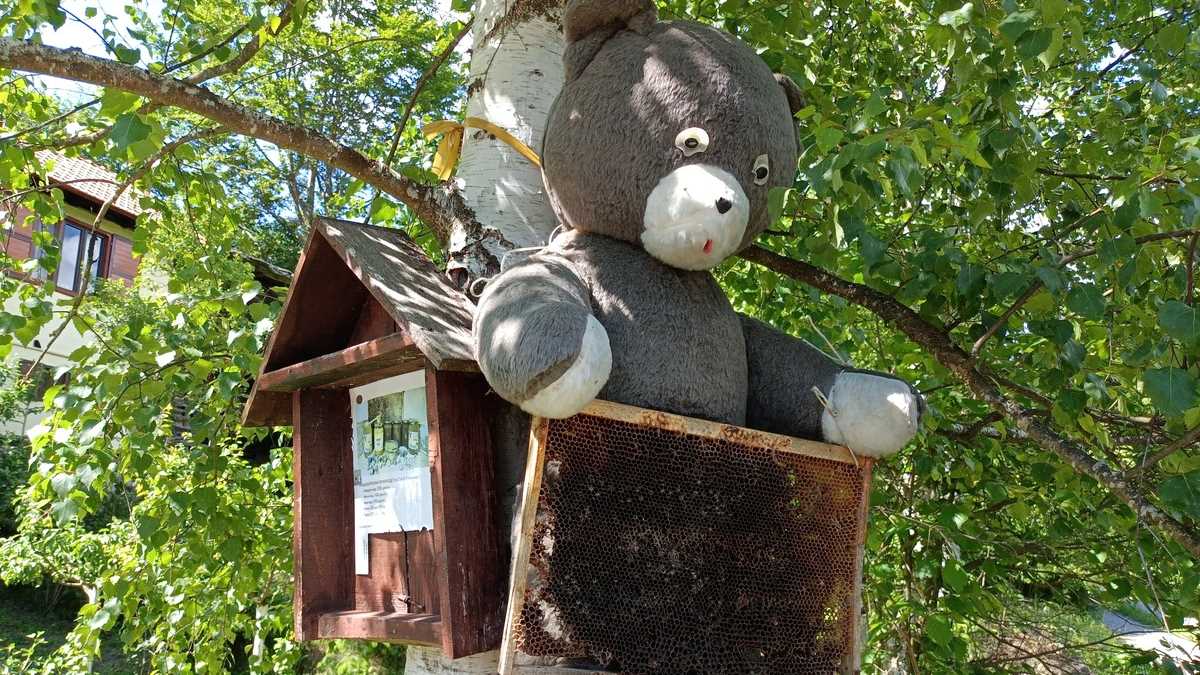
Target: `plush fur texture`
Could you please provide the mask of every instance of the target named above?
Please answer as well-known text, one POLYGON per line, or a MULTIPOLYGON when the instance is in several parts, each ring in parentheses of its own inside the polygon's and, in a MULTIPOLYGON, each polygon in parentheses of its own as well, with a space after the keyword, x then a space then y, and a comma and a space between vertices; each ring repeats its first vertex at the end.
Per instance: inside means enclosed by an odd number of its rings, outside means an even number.
POLYGON ((916 432, 924 409, 923 400, 918 396, 914 396, 906 383, 896 379, 863 372, 846 372, 838 375, 828 396, 830 407, 823 411, 821 421, 823 436, 827 441, 847 446, 859 454, 877 458, 890 455, 900 450, 916 432))
POLYGON ((798 160, 793 113, 804 104, 797 86, 786 78, 775 76, 749 47, 717 29, 687 22, 657 23, 650 0, 569 0, 565 16, 568 80, 551 113, 543 148, 544 178, 555 210, 568 231, 545 249, 491 282, 476 313, 477 358, 486 377, 501 396, 537 414, 565 418, 581 409, 611 360, 611 369, 599 394, 603 399, 797 436, 846 443, 865 454, 882 455, 900 449, 916 432, 924 402, 907 383, 883 374, 848 370, 805 342, 735 313, 709 270, 750 243, 768 226, 769 189, 792 185, 798 160), (598 345, 606 338, 609 354, 598 345))
POLYGON ((738 248, 748 244, 769 226, 768 195, 771 188, 791 186, 798 161, 795 129, 786 92, 763 61, 741 41, 714 28, 688 22, 655 23, 647 35, 624 29, 607 39, 584 70, 565 85, 550 114, 543 146, 544 175, 551 201, 565 226, 638 243, 649 196, 664 177, 685 164, 704 164, 716 167, 739 179, 750 201, 748 227, 738 248), (692 127, 704 129, 712 140, 707 152, 687 157, 674 145, 679 132, 692 127), (764 153, 769 156, 771 176, 765 185, 754 184, 755 160, 764 153))
POLYGON ((592 316, 588 316, 586 326, 577 357, 570 367, 559 377, 521 404, 522 409, 533 415, 551 418, 562 418, 571 416, 597 396, 609 378, 612 366, 612 357, 609 339, 603 326, 592 316))

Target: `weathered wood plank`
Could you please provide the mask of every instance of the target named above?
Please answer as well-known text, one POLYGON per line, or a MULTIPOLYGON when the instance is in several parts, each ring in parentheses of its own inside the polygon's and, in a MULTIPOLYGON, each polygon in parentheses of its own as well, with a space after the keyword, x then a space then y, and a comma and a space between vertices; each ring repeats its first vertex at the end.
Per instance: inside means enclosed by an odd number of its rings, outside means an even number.
POLYGON ((851 650, 843 664, 843 671, 849 674, 860 673, 865 647, 867 618, 863 614, 863 575, 866 541, 868 532, 871 486, 874 460, 864 457, 861 461, 863 492, 858 522, 861 529, 856 551, 852 619, 854 623, 852 629, 854 634, 851 650))
MULTIPOLYGON (((319 234, 311 233, 301 255, 277 325, 268 341, 259 375, 340 350, 349 344, 349 335, 368 295, 366 290, 342 261, 336 251, 319 234)), ((255 426, 258 420, 268 420, 274 425, 282 421, 272 414, 273 405, 268 391, 264 397, 261 387, 256 387, 246 402, 242 418, 244 426, 255 426)))
POLYGON ((423 358, 409 336, 399 333, 391 335, 354 346, 261 375, 257 382, 258 392, 289 392, 305 389, 338 385, 338 388, 348 388, 349 380, 367 374, 375 374, 386 369, 411 365, 410 372, 421 367, 423 358))
POLYGON ((430 530, 402 533, 369 534, 369 574, 355 576, 355 608, 362 611, 410 614, 436 614, 438 610, 437 574, 434 565, 434 532, 430 530))
POLYGON ((317 639, 356 639, 383 642, 435 646, 441 643, 442 628, 440 618, 436 615, 357 611, 323 613, 319 618, 317 639))
POLYGON ((521 671, 514 670, 517 645, 514 632, 516 628, 524 602, 532 544, 532 539, 537 512, 545 460, 545 451, 549 428, 548 419, 534 418, 531 423, 529 453, 523 486, 520 516, 514 538, 517 543, 513 554, 503 638, 500 656, 499 671, 500 675, 510 675, 521 671))
POLYGON ((434 516, 438 530, 435 542, 443 624, 443 652, 452 659, 496 649, 501 639, 505 573, 496 515, 498 506, 494 482, 493 458, 488 420, 483 407, 488 386, 482 376, 475 374, 439 371, 430 366, 426 370, 426 391, 429 404, 430 457, 434 516))
POLYGON ((474 343, 471 330, 473 307, 467 297, 453 287, 443 272, 436 267, 424 251, 402 231, 322 218, 313 227, 338 253, 345 264, 405 331, 412 336, 423 353, 439 369, 460 370, 473 361, 474 343), (458 362, 450 367, 446 362, 458 362))
POLYGON ((293 407, 291 394, 284 392, 267 392, 259 391, 257 380, 252 386, 248 402, 244 409, 242 424, 249 428, 273 426, 291 426, 293 422, 293 407))
POLYGON ((794 454, 858 465, 864 460, 855 457, 848 448, 724 424, 600 400, 594 400, 580 414, 609 419, 650 427, 709 438, 725 440, 794 454))
POLYGON ((349 339, 349 344, 354 345, 385 337, 394 333, 401 332, 398 326, 385 309, 375 298, 371 297, 364 306, 357 320, 349 339))
POLYGON ((294 433, 294 523, 293 548, 295 567, 294 601, 296 610, 295 632, 299 641, 319 638, 319 617, 323 614, 351 609, 354 597, 353 542, 353 491, 350 405, 348 391, 300 391, 293 395, 293 415, 297 421, 294 433))

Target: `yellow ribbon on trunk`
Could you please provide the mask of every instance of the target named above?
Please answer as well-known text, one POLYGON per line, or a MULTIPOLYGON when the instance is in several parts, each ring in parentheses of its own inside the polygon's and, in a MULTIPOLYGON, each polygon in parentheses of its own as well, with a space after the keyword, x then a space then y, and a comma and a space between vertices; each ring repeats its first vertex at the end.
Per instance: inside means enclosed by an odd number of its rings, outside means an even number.
POLYGON ((464 122, 445 120, 434 122, 423 127, 422 132, 426 138, 442 136, 433 160, 433 172, 443 181, 449 179, 453 174, 460 157, 466 128, 477 128, 483 130, 512 147, 536 166, 541 169, 541 160, 538 154, 523 142, 504 129, 486 120, 475 117, 467 117, 464 122))

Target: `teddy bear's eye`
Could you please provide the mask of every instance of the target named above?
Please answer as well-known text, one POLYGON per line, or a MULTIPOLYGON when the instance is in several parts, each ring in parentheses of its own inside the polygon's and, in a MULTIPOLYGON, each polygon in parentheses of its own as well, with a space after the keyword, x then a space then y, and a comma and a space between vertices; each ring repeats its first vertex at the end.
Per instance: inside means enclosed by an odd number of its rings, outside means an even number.
POLYGON ((755 162, 753 171, 755 184, 760 186, 766 184, 770 176, 769 157, 766 153, 758 157, 755 162))
POLYGON ((675 145, 686 157, 690 157, 699 153, 705 152, 708 148, 710 140, 706 131, 700 128, 690 128, 681 132, 676 138, 675 145))

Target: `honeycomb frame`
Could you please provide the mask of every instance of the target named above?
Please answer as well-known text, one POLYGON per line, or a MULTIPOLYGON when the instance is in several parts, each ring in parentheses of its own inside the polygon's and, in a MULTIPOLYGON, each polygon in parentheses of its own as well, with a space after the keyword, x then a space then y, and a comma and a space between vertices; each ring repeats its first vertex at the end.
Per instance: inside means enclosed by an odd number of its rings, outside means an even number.
POLYGON ((534 418, 517 530, 500 667, 502 675, 554 671, 546 665, 585 664, 589 672, 619 672, 631 675, 856 673, 861 660, 862 563, 872 463, 840 447, 597 400, 580 414, 564 421, 534 418))

